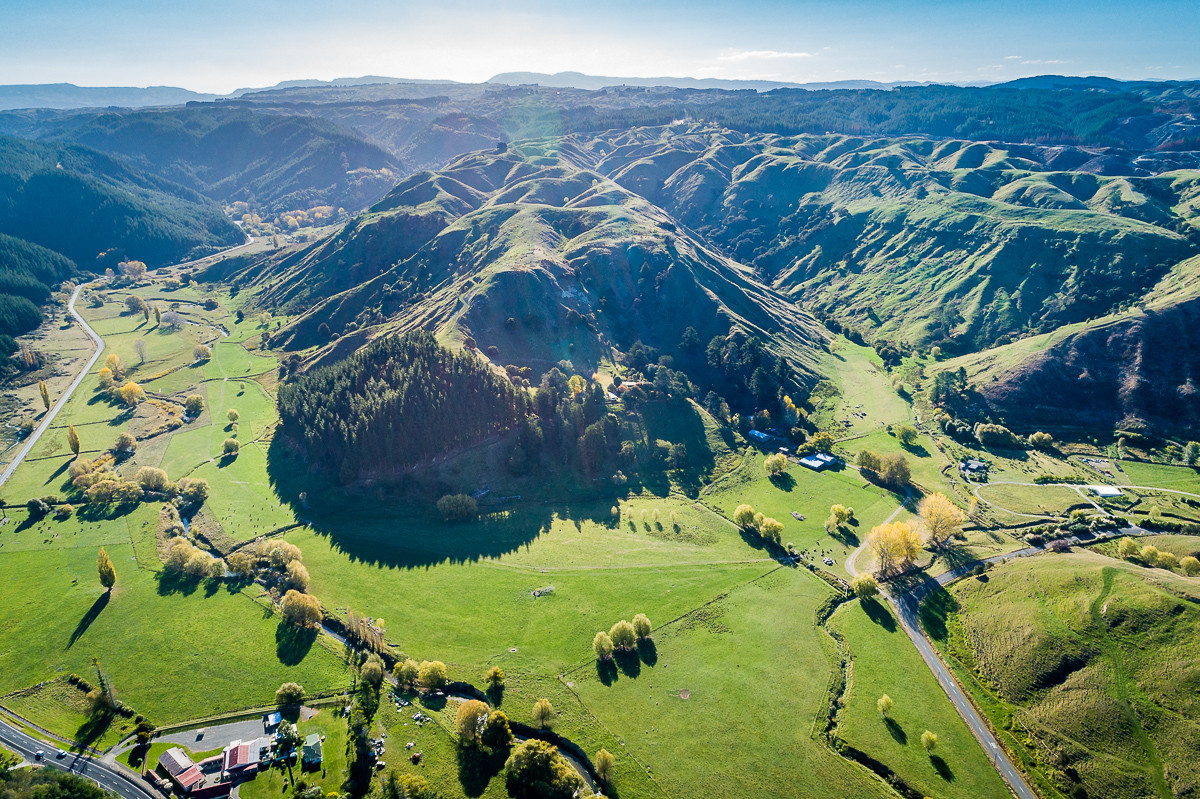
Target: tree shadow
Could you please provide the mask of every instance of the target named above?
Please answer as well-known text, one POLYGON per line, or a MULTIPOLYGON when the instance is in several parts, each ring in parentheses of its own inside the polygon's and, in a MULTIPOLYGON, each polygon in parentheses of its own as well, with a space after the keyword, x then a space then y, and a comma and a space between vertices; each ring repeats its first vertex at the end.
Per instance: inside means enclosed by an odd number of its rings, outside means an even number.
POLYGON ((439 696, 434 693, 424 693, 420 699, 422 706, 435 712, 444 709, 447 703, 447 699, 445 695, 439 696))
POLYGON ((199 586, 200 582, 199 578, 181 573, 164 570, 156 573, 158 595, 165 596, 178 593, 187 596, 192 595, 199 586))
POLYGON ((788 492, 792 491, 797 484, 793 476, 785 471, 769 477, 771 484, 783 491, 788 492))
POLYGON ((892 633, 896 631, 896 622, 891 612, 875 599, 872 597, 861 600, 861 607, 868 617, 876 624, 880 626, 888 632, 892 633))
POLYGON ((941 585, 935 585, 921 603, 918 613, 921 624, 932 639, 939 641, 945 641, 948 635, 947 621, 950 614, 959 609, 958 603, 941 585))
POLYGON ((637 646, 637 652, 640 660, 648 666, 652 667, 656 665, 658 658, 657 649, 654 641, 650 638, 638 639, 637 646))
POLYGON ((616 665, 625 676, 636 679, 640 675, 641 667, 641 661, 636 650, 616 650, 613 655, 613 661, 615 661, 616 665))
POLYGON ((930 754, 930 760, 938 774, 947 782, 951 782, 955 780, 955 775, 943 758, 935 754, 930 754))
POLYGON ((930 453, 922 444, 918 443, 907 445, 902 443, 901 446, 908 453, 920 458, 929 457, 930 453))
POLYGON ((74 459, 69 459, 64 461, 62 465, 45 481, 43 485, 48 485, 57 478, 67 471, 74 459))
POLYGON ((617 666, 613 659, 608 658, 606 659, 597 659, 596 664, 597 676, 605 686, 610 686, 618 680, 618 671, 617 666))
POLYGON ((275 654, 284 666, 295 666, 303 660, 312 646, 313 642, 317 640, 317 627, 299 627, 281 620, 275 628, 275 654))
POLYGON ((491 755, 474 747, 458 746, 457 752, 458 778, 467 797, 477 797, 483 795, 492 779, 502 770, 505 755, 503 751, 491 755))
POLYGON ((105 708, 92 713, 77 729, 74 739, 77 748, 84 749, 90 746, 104 735, 116 715, 112 710, 105 708))
POLYGON ((493 707, 498 708, 502 705, 505 687, 502 683, 498 685, 490 685, 485 692, 489 702, 493 707))
POLYGON ((71 635, 66 648, 70 649, 79 638, 87 631, 90 626, 100 614, 107 606, 111 599, 111 591, 106 591, 98 597, 93 604, 80 620, 71 635))
POLYGON ((232 464, 237 459, 237 453, 233 453, 229 454, 224 454, 217 460, 217 468, 223 469, 232 464))
POLYGON ((848 547, 855 548, 860 544, 860 539, 856 533, 844 526, 839 526, 836 530, 830 533, 831 537, 848 547))
POLYGON ((906 745, 908 740, 907 735, 899 724, 893 718, 884 716, 884 723, 893 739, 898 743, 902 745, 906 745))

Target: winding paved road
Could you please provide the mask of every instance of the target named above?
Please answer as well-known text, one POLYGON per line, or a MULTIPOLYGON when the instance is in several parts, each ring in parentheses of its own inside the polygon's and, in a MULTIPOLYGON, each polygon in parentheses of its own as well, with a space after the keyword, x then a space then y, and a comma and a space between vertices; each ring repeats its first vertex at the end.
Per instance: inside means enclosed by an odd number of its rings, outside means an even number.
POLYGON ((85 283, 76 287, 67 305, 68 312, 81 326, 91 339, 97 349, 64 392, 45 415, 42 421, 21 447, 13 459, 0 474, 0 488, 4 485, 43 434, 50 426, 55 418, 87 375, 104 350, 104 340, 92 329, 75 309, 75 304, 83 288, 91 283, 85 283))
MULTIPOLYGON (((0 474, 0 488, 4 485, 53 421, 88 374, 95 363, 103 352, 105 347, 103 339, 87 323, 75 309, 75 304, 82 290, 93 281, 76 286, 67 306, 68 312, 87 334, 96 347, 95 351, 62 395, 52 406, 38 426, 21 447, 13 459, 0 474)), ((244 243, 213 254, 172 266, 172 270, 214 258, 224 257, 247 247, 253 243, 253 237, 247 235, 244 243)))
POLYGON ((38 763, 88 778, 107 790, 127 799, 162 799, 161 794, 132 773, 117 765, 109 765, 89 755, 76 752, 66 752, 62 760, 56 756, 63 750, 47 745, 11 725, 5 719, 0 719, 0 742, 31 763, 38 763), (39 761, 35 755, 41 750, 45 756, 39 761))

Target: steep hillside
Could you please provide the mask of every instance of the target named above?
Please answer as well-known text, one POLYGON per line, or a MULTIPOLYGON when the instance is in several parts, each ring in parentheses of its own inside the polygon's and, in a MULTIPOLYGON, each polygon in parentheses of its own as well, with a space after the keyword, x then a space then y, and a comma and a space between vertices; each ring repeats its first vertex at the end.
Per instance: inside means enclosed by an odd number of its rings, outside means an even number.
POLYGON ((1037 769, 1065 795, 1131 799, 1136 797, 1195 796, 1200 784, 1193 743, 1200 735, 1200 650, 1196 636, 1200 621, 1195 582, 1163 570, 1142 568, 1085 550, 1071 554, 1019 559, 989 573, 987 580, 966 579, 926 600, 922 615, 926 628, 961 665, 959 674, 988 686, 987 711, 1005 720, 998 734, 1011 745, 1036 757, 1037 769))
MULTIPOLYGON (((76 265, 69 259, 58 253, 23 240, 0 234, 0 337, 18 335, 33 329, 43 320, 38 307, 49 299, 52 291, 60 282, 76 273, 76 265)), ((7 355, 10 347, 0 343, 0 357, 7 355)))
POLYGON ((1172 434, 1193 430, 1200 421, 1200 353, 1193 340, 1200 318, 1200 258, 1192 258, 1173 269, 1130 310, 940 363, 935 371, 965 369, 977 406, 973 411, 1001 419, 1019 429, 1129 429, 1172 434))
POLYGON ((704 347, 717 336, 760 340, 785 359, 799 381, 811 384, 824 334, 814 320, 755 279, 743 266, 719 255, 646 200, 595 173, 556 157, 553 141, 460 157, 444 172, 415 175, 328 241, 273 264, 253 266, 232 279, 260 284, 262 301, 292 312, 307 311, 272 340, 291 349, 305 347, 339 335, 366 336, 375 328, 434 329, 446 340, 470 341, 499 365, 531 366, 539 374, 565 358, 589 373, 616 351, 627 354, 639 342, 673 358, 674 366, 705 382, 698 374, 712 365, 704 347))
POLYGON ((114 249, 115 255, 143 261, 152 267, 181 260, 187 255, 238 244, 244 237, 213 203, 183 187, 143 173, 107 155, 75 145, 41 143, 0 136, 0 232, 61 253, 86 269, 95 265, 98 255, 114 249))
POLYGON ((880 338, 962 352, 1104 314, 1136 300, 1172 267, 1197 251, 1196 206, 1200 173, 1176 170, 1188 157, 1093 148, 990 144, 917 138, 865 139, 840 136, 750 136, 719 129, 683 126, 632 130, 591 137, 569 137, 563 145, 564 158, 601 173, 655 203, 808 308, 861 331, 869 340, 880 338))
POLYGON ((265 114, 221 106, 195 105, 189 107, 140 111, 118 110, 82 113, 23 112, 5 115, 0 121, 0 129, 41 139, 69 141, 124 158, 141 170, 185 186, 215 200, 224 202, 245 201, 264 213, 323 205, 359 210, 379 198, 397 182, 397 163, 384 149, 365 140, 360 134, 324 120, 304 116, 265 114))

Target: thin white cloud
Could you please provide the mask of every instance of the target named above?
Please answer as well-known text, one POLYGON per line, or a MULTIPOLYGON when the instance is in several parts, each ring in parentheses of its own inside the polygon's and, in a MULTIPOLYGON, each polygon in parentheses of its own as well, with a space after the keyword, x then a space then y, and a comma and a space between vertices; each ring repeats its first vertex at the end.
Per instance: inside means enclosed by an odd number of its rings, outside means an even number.
POLYGON ((1010 56, 1005 56, 1005 60, 1020 60, 1024 57, 1023 56, 1017 55, 1008 55, 1010 56))
POLYGON ((1054 59, 1049 60, 1037 59, 1031 60, 1024 60, 1020 63, 1024 65, 1048 65, 1069 63, 1066 60, 1054 59))
POLYGON ((793 52, 769 50, 754 50, 750 51, 740 51, 718 55, 718 61, 738 62, 758 60, 801 59, 814 57, 814 53, 802 52, 793 52))

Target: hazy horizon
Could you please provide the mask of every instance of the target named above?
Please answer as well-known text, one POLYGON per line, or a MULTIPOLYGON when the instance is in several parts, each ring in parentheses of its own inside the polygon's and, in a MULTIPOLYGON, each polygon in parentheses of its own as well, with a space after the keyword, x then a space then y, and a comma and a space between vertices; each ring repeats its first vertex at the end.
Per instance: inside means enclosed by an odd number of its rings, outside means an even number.
POLYGON ((733 6, 711 2, 641 4, 619 0, 599 10, 595 4, 530 0, 483 4, 453 0, 432 5, 358 0, 334 6, 302 0, 283 6, 258 0, 216 0, 199 6, 139 0, 51 0, 38 4, 0 0, 5 25, 0 32, 0 84, 72 83, 81 86, 176 86, 216 94, 300 79, 326 80, 364 75, 481 82, 501 72, 572 72, 619 77, 678 77, 813 82, 841 80, 995 82, 1041 74, 1100 75, 1121 79, 1183 80, 1200 78, 1200 18, 1192 3, 1170 0, 1137 6, 1112 0, 1089 3, 1015 1, 998 10, 993 3, 912 0, 888 3, 854 0, 837 5, 759 0, 733 6))

